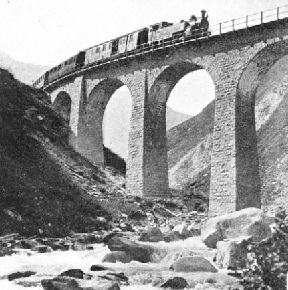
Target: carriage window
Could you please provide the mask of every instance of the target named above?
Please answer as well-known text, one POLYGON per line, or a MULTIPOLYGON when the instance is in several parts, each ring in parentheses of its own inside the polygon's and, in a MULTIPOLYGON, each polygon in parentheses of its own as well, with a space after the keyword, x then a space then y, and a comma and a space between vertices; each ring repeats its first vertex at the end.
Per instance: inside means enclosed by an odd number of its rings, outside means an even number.
POLYGON ((109 49, 111 49, 111 45, 112 43, 110 41, 109 45, 109 49))
POLYGON ((103 47, 102 51, 105 51, 106 49, 106 44, 104 44, 103 47))
POLYGON ((153 30, 155 31, 159 29, 159 24, 155 25, 153 25, 152 27, 152 31, 153 30))
POLYGON ((171 26, 174 24, 172 23, 166 22, 162 22, 162 28, 171 26))
POLYGON ((96 49, 96 53, 99 53, 100 51, 100 47, 97 47, 96 49))
POLYGON ((129 35, 129 42, 132 42, 133 40, 133 34, 129 35))

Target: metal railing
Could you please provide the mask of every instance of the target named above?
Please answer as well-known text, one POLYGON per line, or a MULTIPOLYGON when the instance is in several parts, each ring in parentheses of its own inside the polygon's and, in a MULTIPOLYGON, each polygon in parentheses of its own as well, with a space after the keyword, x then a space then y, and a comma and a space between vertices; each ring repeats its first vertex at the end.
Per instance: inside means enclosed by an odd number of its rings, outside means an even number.
POLYGON ((247 29, 251 27, 275 21, 286 18, 288 18, 288 5, 280 7, 272 9, 263 11, 249 15, 240 18, 234 19, 217 24, 209 27, 207 32, 207 28, 203 28, 197 29, 192 31, 192 33, 181 38, 171 38, 167 41, 164 39, 156 43, 151 43, 151 45, 144 44, 135 50, 127 52, 121 54, 116 58, 109 58, 98 61, 90 64, 86 67, 82 68, 81 70, 75 71, 56 80, 44 87, 47 87, 61 80, 76 74, 80 72, 84 72, 93 68, 120 61, 121 60, 152 52, 157 50, 161 50, 168 47, 181 45, 184 43, 194 42, 203 39, 243 29, 247 29))
POLYGON ((240 18, 234 19, 217 24, 210 27, 211 35, 219 35, 237 30, 243 29, 259 25, 270 22, 275 21, 286 18, 288 17, 288 5, 276 8, 263 11, 249 15, 240 18))

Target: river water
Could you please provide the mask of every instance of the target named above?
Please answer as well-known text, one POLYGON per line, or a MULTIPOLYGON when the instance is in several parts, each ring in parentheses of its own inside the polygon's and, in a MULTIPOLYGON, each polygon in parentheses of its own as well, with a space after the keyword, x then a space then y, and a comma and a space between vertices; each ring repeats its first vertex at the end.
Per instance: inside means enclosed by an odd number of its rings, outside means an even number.
POLYGON ((166 257, 159 264, 151 263, 143 264, 134 261, 128 264, 116 263, 101 263, 103 257, 110 251, 106 246, 99 244, 93 245, 95 250, 65 251, 56 251, 49 253, 37 253, 26 250, 19 250, 19 252, 10 256, 0 257, 0 290, 43 290, 40 283, 41 279, 52 278, 58 275, 62 272, 69 269, 76 268, 83 270, 86 273, 91 273, 90 268, 92 264, 102 264, 119 272, 124 272, 129 279, 130 286, 121 286, 121 290, 155 290, 160 288, 152 286, 152 281, 148 280, 157 272, 161 273, 169 271, 169 267, 175 257, 175 253, 191 251, 208 256, 208 260, 212 260, 214 252, 209 253, 209 251, 201 241, 199 237, 194 237, 186 240, 168 243, 163 242, 155 243, 150 243, 157 247, 166 249, 168 253, 166 257), (8 274, 19 271, 29 271, 36 271, 37 275, 25 279, 26 283, 30 281, 29 287, 20 286, 14 281, 9 282, 6 277, 8 274))

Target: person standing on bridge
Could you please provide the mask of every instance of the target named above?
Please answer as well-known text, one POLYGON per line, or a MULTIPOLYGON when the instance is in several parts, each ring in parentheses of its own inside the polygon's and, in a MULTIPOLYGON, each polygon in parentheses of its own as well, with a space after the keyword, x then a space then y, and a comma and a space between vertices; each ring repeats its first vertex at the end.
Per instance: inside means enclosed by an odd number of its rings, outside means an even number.
POLYGON ((208 33, 209 24, 208 19, 208 12, 207 14, 206 10, 201 10, 201 18, 200 27, 202 30, 202 36, 206 36, 208 33))

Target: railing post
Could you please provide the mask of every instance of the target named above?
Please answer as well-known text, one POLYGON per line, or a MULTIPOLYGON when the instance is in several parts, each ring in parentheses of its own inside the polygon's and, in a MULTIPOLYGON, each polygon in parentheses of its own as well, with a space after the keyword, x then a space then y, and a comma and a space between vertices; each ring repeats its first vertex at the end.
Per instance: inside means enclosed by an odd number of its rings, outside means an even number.
POLYGON ((248 28, 248 14, 246 17, 246 28, 248 28))
POLYGON ((221 36, 221 26, 222 26, 220 22, 219 24, 219 33, 221 36))
POLYGON ((234 19, 232 19, 232 28, 234 32, 234 19))
POLYGON ((263 11, 261 11, 261 26, 263 23, 263 11))
POLYGON ((279 20, 279 7, 277 7, 277 20, 279 20))

